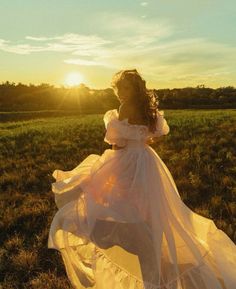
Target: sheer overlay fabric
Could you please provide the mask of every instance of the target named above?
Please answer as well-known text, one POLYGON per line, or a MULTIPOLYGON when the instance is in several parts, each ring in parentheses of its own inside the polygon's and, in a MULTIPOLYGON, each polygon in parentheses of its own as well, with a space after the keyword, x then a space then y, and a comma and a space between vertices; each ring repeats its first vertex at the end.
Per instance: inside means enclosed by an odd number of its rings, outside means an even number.
POLYGON ((51 184, 58 210, 53 219, 50 229, 48 241, 48 247, 60 251, 63 259, 68 277, 74 288, 120 289, 236 289, 236 246, 232 241, 222 230, 218 229, 213 221, 194 212, 187 207, 181 199, 171 173, 153 148, 146 143, 151 138, 168 134, 170 129, 162 111, 158 111, 158 116, 155 133, 151 133, 147 126, 130 124, 127 119, 118 120, 118 110, 114 109, 106 112, 103 117, 106 130, 104 141, 110 144, 116 144, 125 148, 117 150, 107 149, 101 155, 91 154, 76 167, 70 171, 54 170, 53 175, 55 182, 51 184))

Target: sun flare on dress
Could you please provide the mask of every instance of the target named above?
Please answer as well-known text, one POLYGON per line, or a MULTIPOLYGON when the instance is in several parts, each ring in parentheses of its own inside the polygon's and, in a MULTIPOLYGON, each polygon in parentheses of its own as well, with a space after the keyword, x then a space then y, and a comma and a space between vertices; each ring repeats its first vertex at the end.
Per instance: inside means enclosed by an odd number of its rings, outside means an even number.
POLYGON ((148 139, 154 136, 168 135, 170 129, 162 111, 158 111, 158 116, 155 134, 150 132, 147 126, 130 124, 127 119, 119 120, 117 109, 107 110, 103 118, 106 130, 104 141, 110 144, 116 144, 125 148, 117 150, 107 149, 101 155, 91 154, 83 160, 80 164, 70 171, 54 170, 53 175, 56 181, 51 184, 58 210, 51 224, 48 241, 48 247, 60 251, 63 259, 68 277, 73 287, 77 289, 89 288, 102 289, 236 289, 236 246, 232 241, 222 230, 218 229, 213 221, 194 212, 184 204, 180 196, 170 171, 152 147, 147 144, 148 139))

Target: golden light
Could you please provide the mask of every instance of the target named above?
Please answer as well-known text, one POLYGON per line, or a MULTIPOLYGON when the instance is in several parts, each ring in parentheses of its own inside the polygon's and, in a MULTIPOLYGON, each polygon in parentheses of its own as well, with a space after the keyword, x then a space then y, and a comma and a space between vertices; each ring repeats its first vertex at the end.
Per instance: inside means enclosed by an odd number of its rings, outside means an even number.
POLYGON ((80 73, 76 72, 72 72, 74 73, 69 73, 66 78, 65 80, 65 84, 72 87, 73 86, 75 86, 81 84, 83 81, 83 77, 80 73))

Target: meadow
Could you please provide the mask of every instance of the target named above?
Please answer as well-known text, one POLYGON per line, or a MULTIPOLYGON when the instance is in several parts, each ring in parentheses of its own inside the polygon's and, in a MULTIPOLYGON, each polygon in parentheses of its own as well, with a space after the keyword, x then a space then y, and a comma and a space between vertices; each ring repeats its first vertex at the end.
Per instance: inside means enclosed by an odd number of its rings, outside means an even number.
MULTIPOLYGON (((112 148, 103 141, 105 130, 102 114, 79 115, 73 114, 59 115, 53 114, 49 111, 44 113, 32 112, 24 116, 20 113, 0 113, 0 168, 0 279, 1 289, 26 288, 65 289, 71 288, 67 280, 60 253, 47 247, 47 242, 49 227, 53 217, 57 210, 51 190, 51 185, 54 180, 52 174, 55 169, 70 170, 76 166, 91 153, 102 154, 105 149, 112 148)), ((165 163, 173 176, 182 199, 191 209, 202 215, 213 219, 218 228, 222 230, 236 243, 236 115, 236 109, 214 110, 169 110, 165 109, 165 116, 170 127, 170 133, 151 145, 165 163)))

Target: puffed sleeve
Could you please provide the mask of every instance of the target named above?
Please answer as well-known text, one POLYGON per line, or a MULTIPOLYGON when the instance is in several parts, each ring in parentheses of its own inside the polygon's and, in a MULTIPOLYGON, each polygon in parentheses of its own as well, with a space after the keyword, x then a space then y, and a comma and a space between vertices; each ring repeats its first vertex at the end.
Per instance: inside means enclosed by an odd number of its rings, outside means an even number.
POLYGON ((120 126, 117 122, 112 122, 112 121, 108 123, 107 130, 104 139, 104 141, 111 145, 115 145, 115 144, 122 147, 126 145, 126 140, 122 135, 121 127, 120 126))
POLYGON ((144 132, 143 127, 132 125, 128 123, 127 119, 121 120, 118 119, 118 115, 116 110, 112 110, 105 113, 104 117, 104 121, 106 129, 106 133, 104 139, 104 141, 111 145, 115 144, 119 146, 124 146, 127 144, 127 140, 131 139, 134 140, 139 140, 145 137, 146 129, 144 132))
POLYGON ((156 131, 150 135, 153 137, 154 135, 154 137, 158 137, 163 135, 167 135, 169 133, 170 129, 168 124, 164 116, 164 111, 161 111, 157 110, 157 112, 158 118, 157 116, 156 131))
POLYGON ((115 144, 122 147, 126 145, 126 141, 123 137, 122 135, 122 131, 121 124, 118 123, 117 118, 117 113, 115 109, 111 110, 110 110, 105 113, 103 118, 106 130, 104 141, 111 145, 115 145, 115 144))
POLYGON ((107 130, 108 123, 112 120, 116 119, 117 118, 116 113, 116 109, 112 109, 114 110, 109 110, 106 112, 105 113, 103 117, 104 125, 105 123, 105 127, 107 130))

